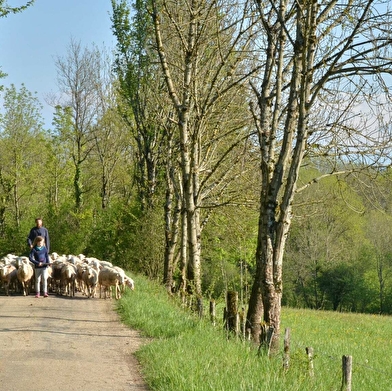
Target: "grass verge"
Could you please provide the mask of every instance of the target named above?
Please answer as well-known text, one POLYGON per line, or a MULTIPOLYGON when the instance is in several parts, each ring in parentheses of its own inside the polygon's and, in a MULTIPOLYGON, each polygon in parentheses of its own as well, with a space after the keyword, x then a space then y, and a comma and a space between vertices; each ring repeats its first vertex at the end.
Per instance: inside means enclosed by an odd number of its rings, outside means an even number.
POLYGON ((392 336, 392 321, 389 317, 304 310, 284 308, 282 312, 282 335, 287 326, 291 330, 290 367, 286 373, 282 370, 283 342, 282 340, 282 353, 270 358, 258 355, 256 349, 248 343, 234 338, 228 339, 221 323, 213 328, 207 320, 200 320, 188 312, 179 308, 175 301, 168 297, 163 287, 140 276, 134 277, 136 289, 132 292, 128 291, 118 303, 118 310, 123 322, 133 328, 140 330, 143 335, 153 339, 136 353, 142 366, 144 378, 152 390, 169 391, 177 390, 186 391, 243 391, 259 390, 272 391, 293 391, 340 390, 342 374, 341 364, 343 355, 353 355, 353 390, 392 390, 391 358, 389 352, 392 336), (307 358, 304 349, 310 346, 314 349, 314 376, 309 375, 307 358))

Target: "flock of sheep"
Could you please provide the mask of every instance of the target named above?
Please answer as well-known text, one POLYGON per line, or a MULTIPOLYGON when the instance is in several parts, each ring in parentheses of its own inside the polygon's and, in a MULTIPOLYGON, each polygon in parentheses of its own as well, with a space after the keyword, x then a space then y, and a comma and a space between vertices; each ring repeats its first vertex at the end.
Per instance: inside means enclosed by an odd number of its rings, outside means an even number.
MULTIPOLYGON (((87 257, 82 254, 76 255, 59 255, 55 253, 50 254, 51 263, 48 267, 49 276, 48 281, 48 290, 57 294, 74 297, 77 290, 89 298, 97 297, 99 288, 99 298, 111 298, 113 290, 115 298, 119 299, 126 288, 134 289, 134 282, 130 277, 125 274, 124 270, 105 261, 102 261, 92 257, 87 257)), ((23 296, 28 296, 34 289, 34 266, 26 256, 17 256, 12 254, 8 254, 0 259, 0 283, 3 287, 6 295, 10 295, 10 291, 19 292, 23 292, 23 296)))

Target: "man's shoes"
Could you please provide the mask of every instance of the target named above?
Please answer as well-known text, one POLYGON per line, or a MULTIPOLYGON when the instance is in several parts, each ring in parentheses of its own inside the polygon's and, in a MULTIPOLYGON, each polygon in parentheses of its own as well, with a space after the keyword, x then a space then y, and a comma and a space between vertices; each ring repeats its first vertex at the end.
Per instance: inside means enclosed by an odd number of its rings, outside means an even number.
POLYGON ((36 298, 40 298, 40 294, 36 294, 35 297, 36 298))
POLYGON ((44 298, 48 297, 48 293, 45 292, 44 294, 44 298))

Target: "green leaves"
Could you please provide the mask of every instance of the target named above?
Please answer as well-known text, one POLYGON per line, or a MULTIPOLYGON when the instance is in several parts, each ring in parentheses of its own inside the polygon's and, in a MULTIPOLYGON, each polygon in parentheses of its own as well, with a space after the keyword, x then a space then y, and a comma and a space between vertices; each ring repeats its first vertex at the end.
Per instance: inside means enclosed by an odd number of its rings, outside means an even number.
POLYGON ((30 6, 34 4, 35 0, 31 0, 29 1, 24 5, 18 6, 20 7, 15 7, 9 6, 6 0, 0 0, 0 17, 6 17, 10 14, 14 14, 22 12, 30 6))

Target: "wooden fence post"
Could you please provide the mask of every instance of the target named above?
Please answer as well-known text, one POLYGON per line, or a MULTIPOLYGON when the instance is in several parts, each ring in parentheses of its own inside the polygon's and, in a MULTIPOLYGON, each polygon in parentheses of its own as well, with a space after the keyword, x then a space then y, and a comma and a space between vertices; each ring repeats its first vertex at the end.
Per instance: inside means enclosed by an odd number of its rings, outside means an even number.
POLYGON ((226 319, 226 329, 229 331, 234 332, 237 336, 238 334, 238 323, 239 319, 238 314, 238 292, 232 291, 228 291, 227 293, 227 297, 226 302, 227 300, 226 319))
POLYGON ((246 338, 246 316, 245 309, 246 308, 242 307, 241 311, 239 315, 240 315, 240 333, 244 341, 246 338))
POLYGON ((313 348, 311 347, 306 347, 306 353, 308 357, 308 364, 309 376, 312 377, 314 376, 314 372, 313 355, 313 348))
POLYGON ((213 326, 217 325, 216 324, 216 304, 214 299, 210 300, 210 319, 213 326))
POLYGON ((284 371, 287 371, 289 367, 289 363, 290 357, 289 353, 290 343, 290 328, 286 328, 285 330, 284 343, 284 350, 283 365, 284 371))
POLYGON ((204 313, 203 302, 202 298, 198 297, 197 300, 197 311, 200 318, 203 318, 204 315, 202 314, 204 313))
POLYGON ((342 384, 341 391, 351 391, 352 377, 352 356, 348 356, 344 355, 342 357, 342 384))

